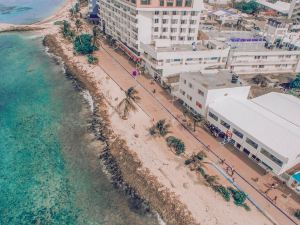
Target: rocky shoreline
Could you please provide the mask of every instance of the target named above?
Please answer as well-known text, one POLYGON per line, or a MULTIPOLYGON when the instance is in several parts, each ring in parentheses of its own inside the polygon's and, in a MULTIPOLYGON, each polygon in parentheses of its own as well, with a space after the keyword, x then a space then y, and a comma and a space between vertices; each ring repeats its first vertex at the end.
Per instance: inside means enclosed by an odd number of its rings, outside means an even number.
POLYGON ((24 25, 16 25, 4 24, 0 24, 0 33, 11 32, 18 32, 33 31, 37 31, 46 29, 45 27, 41 26, 24 25))
POLYGON ((128 197, 133 209, 143 213, 148 213, 152 209, 159 213, 159 214, 167 224, 174 225, 190 225, 197 224, 195 220, 187 209, 185 205, 180 202, 177 197, 159 182, 156 177, 151 175, 149 170, 145 169, 136 154, 129 150, 125 140, 116 135, 111 128, 110 122, 107 111, 108 103, 103 95, 96 87, 93 81, 87 77, 86 72, 77 67, 65 54, 57 39, 54 35, 48 35, 43 39, 43 44, 49 48, 49 52, 61 58, 64 63, 66 71, 66 75, 77 81, 90 92, 94 100, 95 104, 91 125, 91 129, 98 140, 104 143, 104 147, 99 158, 102 160, 105 167, 110 174, 113 185, 117 188, 123 190, 128 197))

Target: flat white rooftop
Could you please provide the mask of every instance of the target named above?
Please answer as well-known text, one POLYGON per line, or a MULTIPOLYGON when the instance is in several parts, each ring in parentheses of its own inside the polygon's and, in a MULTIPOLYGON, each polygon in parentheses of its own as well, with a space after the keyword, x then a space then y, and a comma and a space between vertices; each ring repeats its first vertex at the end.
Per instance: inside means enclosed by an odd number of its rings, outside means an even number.
POLYGON ((289 158, 295 159, 300 153, 300 127, 290 121, 294 121, 294 112, 300 110, 300 100, 296 99, 290 100, 290 96, 281 97, 276 94, 269 94, 271 95, 264 96, 251 100, 236 99, 231 97, 227 97, 219 100, 209 106, 214 111, 221 115, 234 125, 237 128, 251 136, 278 154, 288 159, 289 158), (289 107, 296 107, 296 109, 292 109, 289 107), (291 118, 288 120, 285 118, 291 118))
MULTIPOLYGON (((300 127, 300 100, 297 98, 291 95, 284 94, 273 92, 261 96, 253 99, 252 101, 267 110, 288 121, 296 126, 300 127)), ((299 152, 300 154, 300 150, 299 148, 299 152)))
POLYGON ((230 71, 226 70, 205 70, 201 72, 194 72, 182 73, 181 76, 201 85, 207 89, 214 89, 229 88, 245 86, 241 80, 239 79, 237 83, 233 83, 231 82, 232 78, 232 74, 230 71))
POLYGON ((274 2, 276 3, 269 2, 265 0, 256 0, 256 2, 267 7, 283 14, 288 14, 289 12, 290 6, 291 4, 287 2, 279 1, 274 2))

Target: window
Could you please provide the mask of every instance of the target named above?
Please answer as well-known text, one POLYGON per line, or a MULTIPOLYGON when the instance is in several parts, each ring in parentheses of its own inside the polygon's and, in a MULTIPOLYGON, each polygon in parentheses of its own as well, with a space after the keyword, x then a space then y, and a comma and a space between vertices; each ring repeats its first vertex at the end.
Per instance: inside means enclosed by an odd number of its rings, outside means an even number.
POLYGON ((168 15, 168 12, 167 11, 163 11, 163 15, 168 15))
POLYGON ((202 109, 202 104, 200 102, 196 101, 196 106, 201 109, 202 109))
POLYGON ((164 6, 164 0, 160 0, 160 6, 164 6))
POLYGON ((186 84, 186 80, 182 81, 185 83, 183 84, 186 84))
POLYGON ((182 6, 183 1, 181 0, 176 0, 176 6, 182 6))
POLYGON ((189 84, 189 87, 192 88, 193 88, 193 86, 190 82, 189 84))
POLYGON ((150 0, 141 0, 141 5, 150 5, 150 0))
POLYGON ((204 96, 204 92, 199 89, 198 90, 198 94, 202 96, 204 96))
POLYGON ((159 30, 159 28, 158 27, 154 27, 154 32, 158 32, 159 30))
POLYGON ((187 7, 191 7, 192 5, 192 0, 186 0, 185 5, 187 7))
POLYGON ((173 6, 173 2, 171 1, 167 1, 167 6, 173 6))
POLYGON ((216 121, 218 121, 218 117, 214 114, 211 112, 209 112, 209 116, 215 120, 216 121))
POLYGON ((235 129, 233 129, 233 133, 237 136, 242 139, 244 135, 242 133, 235 129))
POLYGON ((246 141, 249 145, 256 149, 258 148, 258 144, 251 140, 252 139, 247 138, 246 141))
POLYGON ((229 129, 230 127, 230 125, 224 121, 222 119, 220 123, 221 123, 221 126, 222 124, 225 128, 229 129))
POLYGON ((180 91, 180 92, 184 97, 185 94, 185 90, 184 92, 181 88, 180 91))
POLYGON ((155 11, 155 15, 159 15, 159 11, 155 11))
POLYGON ((265 156, 276 164, 281 167, 283 164, 283 162, 273 155, 264 149, 262 148, 260 152, 265 156))
POLYGON ((243 152, 246 153, 248 156, 250 153, 250 151, 245 148, 244 147, 243 152))
POLYGON ((155 23, 159 23, 159 19, 155 19, 154 22, 155 23))
POLYGON ((171 22, 171 24, 177 24, 178 22, 178 20, 176 19, 172 19, 171 22))
POLYGON ((187 95, 187 99, 191 101, 192 101, 192 97, 189 95, 187 95))

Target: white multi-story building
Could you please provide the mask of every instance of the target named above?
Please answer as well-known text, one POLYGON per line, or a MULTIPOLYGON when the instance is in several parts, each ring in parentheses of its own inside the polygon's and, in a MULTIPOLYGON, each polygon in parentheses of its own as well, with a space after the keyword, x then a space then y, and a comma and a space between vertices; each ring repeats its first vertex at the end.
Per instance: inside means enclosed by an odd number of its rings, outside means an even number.
POLYGON ((231 144, 238 150, 242 151, 262 167, 273 172, 278 175, 283 173, 299 163, 300 163, 300 100, 293 96, 285 94, 275 93, 271 93, 249 100, 231 97, 220 99, 209 105, 207 119, 210 123, 219 128, 222 132, 227 133, 232 132, 231 144))
POLYGON ((191 44, 197 40, 198 30, 200 17, 200 13, 203 8, 203 4, 202 0, 100 0, 100 11, 102 23, 102 28, 105 33, 112 36, 112 37, 138 56, 143 51, 141 48, 141 43, 148 44, 152 44, 155 39, 168 40, 173 44, 191 44))
POLYGON ((234 97, 243 99, 247 99, 250 91, 250 86, 245 84, 234 74, 226 70, 208 70, 203 72, 185 73, 180 75, 179 87, 176 96, 183 101, 185 107, 186 107, 195 114, 199 114, 206 117, 207 108, 208 106, 219 99, 223 99, 225 97, 234 97))
POLYGON ((281 21, 277 19, 269 19, 265 27, 264 33, 263 34, 266 39, 267 42, 274 44, 277 40, 277 42, 281 42, 287 35, 289 30, 290 24, 283 21, 281 21))
POLYGON ((238 74, 271 74, 294 73, 300 72, 300 66, 299 62, 300 56, 300 50, 289 45, 276 46, 267 42, 265 37, 262 36, 253 32, 241 31, 209 31, 207 33, 210 39, 215 39, 223 42, 230 46, 230 51, 226 67, 238 74))
POLYGON ((145 53, 142 56, 145 66, 146 70, 154 77, 164 83, 170 85, 179 81, 179 74, 186 72, 193 72, 202 71, 206 69, 221 68, 225 68, 229 51, 229 47, 220 42, 212 41, 201 41, 197 42, 193 45, 172 45, 168 40, 164 41, 160 40, 155 42, 152 44, 147 44, 141 43, 141 46, 145 53))

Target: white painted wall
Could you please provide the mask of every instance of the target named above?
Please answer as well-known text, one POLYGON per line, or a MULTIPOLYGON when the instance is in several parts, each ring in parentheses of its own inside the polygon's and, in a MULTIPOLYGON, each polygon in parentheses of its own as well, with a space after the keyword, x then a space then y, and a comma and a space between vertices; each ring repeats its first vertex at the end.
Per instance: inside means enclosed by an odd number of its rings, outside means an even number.
MULTIPOLYGON (((237 143, 241 145, 242 146, 240 149, 242 152, 244 147, 251 152, 250 153, 256 156, 265 163, 272 168, 274 173, 278 175, 284 172, 288 169, 295 165, 296 165, 295 161, 291 159, 288 159, 278 154, 271 149, 266 146, 261 142, 259 141, 259 137, 254 137, 248 134, 247 133, 244 129, 236 124, 234 124, 230 121, 229 121, 221 115, 216 112, 211 108, 208 107, 208 110, 212 112, 214 114, 219 117, 218 121, 216 121, 207 115, 207 119, 209 122, 217 127, 225 133, 228 129, 221 125, 220 122, 222 120, 231 125, 229 130, 232 132, 233 128, 234 128, 241 132, 244 136, 242 139, 239 137, 233 134, 232 139, 236 142, 235 147, 237 143), (263 148, 283 162, 283 166, 281 167, 268 158, 259 152, 263 148), (247 137, 254 141, 258 144, 258 148, 256 149, 254 148, 245 141, 247 137)), ((300 161, 299 158, 298 161, 300 161)))
POLYGON ((152 12, 142 12, 141 10, 137 16, 138 23, 137 26, 139 31, 138 34, 138 41, 146 44, 151 44, 152 28, 152 12))

